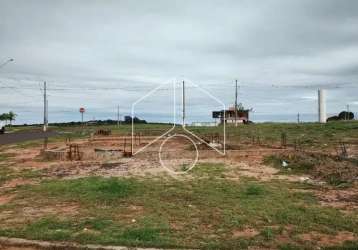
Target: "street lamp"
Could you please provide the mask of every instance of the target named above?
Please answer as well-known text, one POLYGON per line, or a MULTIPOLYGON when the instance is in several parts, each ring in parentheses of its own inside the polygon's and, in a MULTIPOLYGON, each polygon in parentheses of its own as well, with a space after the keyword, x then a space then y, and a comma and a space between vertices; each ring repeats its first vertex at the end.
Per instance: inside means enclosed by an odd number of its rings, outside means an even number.
POLYGON ((4 67, 5 65, 9 63, 14 61, 14 59, 12 58, 9 59, 4 62, 5 63, 0 64, 0 68, 4 67))

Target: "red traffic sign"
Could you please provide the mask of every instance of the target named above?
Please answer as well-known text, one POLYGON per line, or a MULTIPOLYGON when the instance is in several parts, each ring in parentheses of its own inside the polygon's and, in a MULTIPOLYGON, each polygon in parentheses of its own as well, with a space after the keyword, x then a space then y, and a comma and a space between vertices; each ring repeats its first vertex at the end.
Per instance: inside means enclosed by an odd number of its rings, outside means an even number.
POLYGON ((85 112, 85 108, 81 107, 79 110, 80 113, 84 113, 85 112))

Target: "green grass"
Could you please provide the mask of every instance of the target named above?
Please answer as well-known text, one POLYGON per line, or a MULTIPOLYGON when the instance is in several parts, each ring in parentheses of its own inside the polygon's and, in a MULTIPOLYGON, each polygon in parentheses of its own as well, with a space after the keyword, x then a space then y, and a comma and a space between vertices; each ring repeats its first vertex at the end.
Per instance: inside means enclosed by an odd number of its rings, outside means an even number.
POLYGON ((337 246, 327 247, 322 248, 322 249, 327 250, 357 250, 358 248, 358 241, 353 242, 349 241, 348 242, 344 242, 341 246, 337 246))
POLYGON ((6 182, 16 178, 31 179, 37 179, 43 176, 42 171, 38 170, 35 170, 25 169, 17 172, 15 171, 11 168, 7 166, 3 165, 4 166, 0 166, 0 186, 6 182))
MULTIPOLYGON (((358 121, 353 121, 345 122, 340 121, 336 122, 330 122, 325 124, 311 123, 265 123, 245 125, 235 127, 228 125, 226 127, 226 135, 228 146, 240 144, 248 145, 259 140, 262 144, 274 146, 281 146, 281 134, 286 134, 288 145, 293 146, 298 142, 299 148, 310 150, 314 149, 327 150, 327 151, 336 147, 338 142, 343 141, 350 142, 358 140, 358 121)), ((61 133, 58 136, 49 138, 49 142, 53 142, 65 140, 65 138, 87 138, 98 129, 110 129, 114 135, 131 135, 131 125, 124 124, 118 127, 116 125, 86 126, 53 126, 49 128, 61 133)), ((164 124, 135 124, 135 133, 140 133, 143 135, 160 135, 172 128, 172 125, 164 124)), ((197 127, 187 126, 186 128, 195 133, 204 136, 208 134, 216 133, 223 134, 223 126, 213 127, 197 127)), ((18 147, 25 147, 38 146, 42 143, 42 139, 30 142, 20 143, 18 147)), ((28 127, 15 127, 17 131, 34 129, 29 125, 28 127)), ((181 132, 182 130, 180 126, 177 126, 174 132, 181 132)))
MULTIPOLYGON (((351 121, 349 122, 332 122, 324 124, 312 123, 303 123, 299 124, 291 123, 268 123, 254 124, 235 127, 229 126, 226 127, 227 137, 228 143, 234 143, 239 141, 245 143, 252 143, 253 137, 260 138, 261 143, 268 144, 273 144, 280 145, 281 138, 281 134, 285 133, 287 137, 287 144, 294 145, 297 139, 302 147, 308 149, 314 148, 316 149, 320 148, 322 149, 329 148, 332 144, 340 141, 353 140, 358 139, 358 121, 351 121)), ((213 132, 222 132, 222 127, 189 127, 187 128, 199 134, 205 134, 213 132)))
POLYGON ((6 153, 1 153, 0 151, 0 164, 5 161, 9 160, 10 158, 14 156, 14 154, 6 153))
MULTIPOLYGON (((24 202, 33 207, 51 206, 69 202, 78 204, 80 213, 73 217, 54 216, 31 220, 23 226, 14 226, 3 224, 0 235, 33 239, 76 241, 82 243, 107 244, 154 247, 184 247, 214 249, 238 249, 253 245, 260 247, 279 246, 282 242, 276 242, 276 238, 282 231, 271 228, 271 226, 294 227, 290 235, 293 244, 302 247, 312 246, 308 243, 303 243, 296 240, 295 235, 306 232, 315 231, 332 234, 342 230, 358 233, 358 217, 346 215, 335 209, 319 206, 313 194, 308 192, 310 185, 287 183, 282 181, 261 183, 254 179, 242 178, 237 182, 228 180, 221 176, 224 167, 220 165, 204 164, 193 169, 193 175, 198 177, 182 181, 171 179, 135 179, 92 177, 70 180, 43 181, 40 185, 26 186, 17 190, 17 198, 13 203, 20 202, 18 206, 23 206, 24 202), (235 239, 232 235, 233 230, 240 230, 246 227, 251 227, 262 233, 251 239, 241 238, 235 239), (291 191, 304 188, 306 192, 291 191)), ((281 249, 291 249, 285 245, 281 249)))
POLYGON ((6 165, 6 161, 14 155, 10 154, 0 153, 0 186, 4 183, 12 178, 12 175, 13 171, 6 165))
POLYGON ((295 250, 310 249, 308 248, 303 248, 302 246, 294 245, 296 244, 292 244, 288 243, 290 244, 283 244, 279 246, 279 249, 282 250, 295 250))
POLYGON ((17 230, 10 229, 2 230, 0 228, 0 233, 9 237, 15 237, 32 238, 53 241, 76 241, 85 244, 89 242, 99 242, 103 244, 109 244, 133 246, 143 246, 150 245, 155 246, 170 245, 163 232, 168 230, 162 228, 145 226, 137 228, 126 228, 119 223, 115 223, 111 220, 107 219, 97 219, 99 218, 80 220, 63 220, 50 217, 46 217, 17 230))
POLYGON ((15 173, 13 176, 15 178, 20 178, 20 177, 24 179, 37 179, 42 177, 43 175, 43 171, 41 170, 24 169, 20 171, 15 173))
MULTIPOLYGON (((89 204, 97 202, 102 203, 102 202, 109 203, 115 202, 129 195, 137 190, 136 184, 133 180, 127 179, 110 178, 106 179, 99 177, 91 177, 89 178, 84 178, 64 181, 58 180, 54 180, 44 181, 41 185, 33 187, 33 192, 40 193, 50 198, 53 197, 68 201, 79 201, 83 203, 89 204)), ((27 190, 27 187, 23 188, 27 190)))
POLYGON ((274 238, 275 233, 274 230, 271 228, 264 228, 260 233, 267 241, 275 239, 274 238))
POLYGON ((263 195, 265 191, 263 186, 261 185, 253 184, 251 184, 247 186, 245 193, 245 195, 250 196, 256 196, 263 195))
POLYGON ((201 164, 197 164, 193 169, 191 169, 190 173, 197 177, 209 177, 213 178, 218 177, 223 177, 224 175, 225 170, 225 166, 224 164, 206 163, 199 163, 201 164))
POLYGON ((316 159, 300 156, 295 154, 287 155, 282 154, 284 155, 271 155, 264 158, 264 164, 271 165, 276 168, 280 169, 280 173, 293 174, 309 174, 313 170, 314 166, 319 164, 319 161, 316 159), (289 164, 288 165, 287 167, 283 167, 282 164, 283 160, 284 161, 289 164))

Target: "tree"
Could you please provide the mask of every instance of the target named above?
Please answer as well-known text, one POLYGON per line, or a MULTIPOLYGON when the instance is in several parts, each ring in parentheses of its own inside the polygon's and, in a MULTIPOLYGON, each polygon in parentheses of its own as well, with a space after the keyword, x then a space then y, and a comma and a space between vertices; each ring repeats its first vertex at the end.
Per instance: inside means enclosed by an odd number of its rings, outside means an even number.
POLYGON ((5 121, 5 125, 6 123, 7 125, 8 115, 7 113, 4 113, 0 115, 0 119, 1 121, 5 121))
MULTIPOLYGON (((144 124, 148 122, 144 121, 146 120, 142 120, 137 117, 134 117, 133 119, 133 123, 144 123, 144 124)), ((132 117, 130 116, 125 116, 124 119, 124 123, 129 124, 131 124, 132 122, 132 117)))
POLYGON ((353 120, 354 118, 354 116, 353 112, 351 112, 343 111, 339 113, 338 117, 342 120, 353 120))
POLYGON ((7 115, 8 117, 9 122, 10 120, 10 125, 12 125, 12 121, 15 121, 15 119, 17 115, 18 114, 16 114, 12 111, 10 111, 7 115))
POLYGON ((338 116, 333 116, 328 118, 327 121, 332 121, 349 120, 353 120, 354 118, 354 113, 352 112, 351 112, 344 111, 340 112, 338 116))
POLYGON ((10 111, 9 113, 4 113, 0 115, 0 121, 5 121, 5 125, 7 125, 8 120, 9 121, 11 126, 12 123, 15 119, 17 115, 18 114, 13 113, 15 112, 10 111))
POLYGON ((341 119, 337 116, 333 116, 328 118, 327 119, 326 121, 328 122, 333 121, 338 121, 341 119))

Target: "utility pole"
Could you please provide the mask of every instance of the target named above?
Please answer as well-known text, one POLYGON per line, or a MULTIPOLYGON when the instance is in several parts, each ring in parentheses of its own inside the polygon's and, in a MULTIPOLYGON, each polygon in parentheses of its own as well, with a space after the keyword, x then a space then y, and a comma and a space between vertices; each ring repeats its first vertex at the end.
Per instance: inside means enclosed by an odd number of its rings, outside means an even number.
POLYGON ((46 95, 46 127, 48 127, 48 99, 46 95))
POLYGON ((238 106, 237 102, 238 96, 238 89, 237 80, 234 82, 236 83, 235 86, 235 126, 237 126, 237 122, 238 110, 237 111, 238 106))
POLYGON ((297 123, 300 123, 300 113, 298 113, 297 116, 297 123))
POLYGON ((48 103, 47 99, 47 95, 46 80, 44 83, 44 122, 43 131, 46 132, 47 130, 48 121, 47 118, 47 107, 48 103))
POLYGON ((185 127, 185 83, 183 80, 182 85, 182 126, 185 127))
POLYGON ((117 107, 117 126, 119 129, 120 119, 119 108, 119 104, 117 107))

